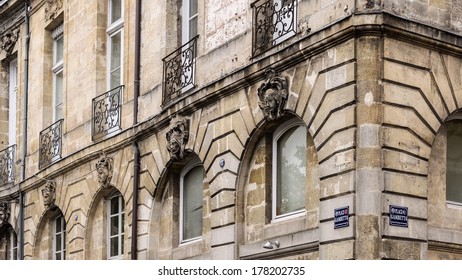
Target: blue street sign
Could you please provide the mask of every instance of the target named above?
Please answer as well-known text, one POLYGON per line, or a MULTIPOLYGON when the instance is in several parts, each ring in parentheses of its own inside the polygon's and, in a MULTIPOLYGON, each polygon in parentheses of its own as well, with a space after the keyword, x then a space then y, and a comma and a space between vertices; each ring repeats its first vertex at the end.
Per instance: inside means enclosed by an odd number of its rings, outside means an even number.
POLYGON ((334 229, 337 229, 347 227, 349 226, 349 206, 345 207, 334 209, 334 229))
POLYGON ((389 208, 389 224, 392 226, 404 227, 408 228, 408 208, 399 206, 390 205, 389 208))

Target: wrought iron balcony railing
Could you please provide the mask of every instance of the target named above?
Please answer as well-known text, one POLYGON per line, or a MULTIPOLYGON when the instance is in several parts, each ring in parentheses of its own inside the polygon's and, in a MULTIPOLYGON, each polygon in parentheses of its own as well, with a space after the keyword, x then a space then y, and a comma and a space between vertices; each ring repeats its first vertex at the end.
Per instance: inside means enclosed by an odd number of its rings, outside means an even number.
POLYGON ((250 4, 253 9, 253 24, 252 47, 252 56, 257 55, 269 49, 296 34, 297 12, 297 0, 259 0, 250 4))
POLYGON ((13 145, 1 151, 0 152, 0 186, 3 185, 13 182, 14 182, 15 168, 15 155, 16 145, 13 145))
POLYGON ((167 56, 163 60, 163 105, 181 96, 181 94, 195 86, 195 62, 197 53, 197 41, 198 35, 181 47, 167 56))
POLYGON ((123 85, 102 94, 92 100, 92 141, 100 139, 105 136, 121 129, 121 102, 123 89, 123 85))
POLYGON ((63 119, 61 119, 51 125, 40 132, 40 139, 39 162, 39 168, 41 169, 49 165, 57 160, 61 158, 62 146, 62 125, 63 119))

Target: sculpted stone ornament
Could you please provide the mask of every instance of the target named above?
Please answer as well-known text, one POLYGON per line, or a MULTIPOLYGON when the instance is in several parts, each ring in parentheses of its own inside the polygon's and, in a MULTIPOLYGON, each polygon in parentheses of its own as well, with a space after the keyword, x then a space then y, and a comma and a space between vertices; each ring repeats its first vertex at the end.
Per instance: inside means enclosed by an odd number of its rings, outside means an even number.
POLYGON ((10 215, 8 205, 8 203, 4 202, 0 202, 0 227, 4 224, 6 224, 8 220, 10 215))
POLYGON ((42 193, 44 204, 46 208, 50 208, 54 206, 55 201, 56 197, 56 183, 53 181, 48 181, 45 186, 43 190, 42 188, 42 193))
POLYGON ((106 188, 110 188, 112 184, 110 184, 113 174, 113 159, 108 157, 104 157, 96 163, 96 167, 98 175, 98 182, 101 187, 106 188))
POLYGON ((19 37, 19 30, 15 30, 17 31, 9 31, 4 34, 0 39, 0 49, 8 53, 10 53, 13 49, 19 37))
POLYGON ((269 69, 266 71, 267 79, 258 89, 258 95, 259 99, 258 106, 262 109, 264 117, 270 120, 275 120, 283 115, 283 109, 287 99, 288 95, 286 78, 280 76, 275 73, 274 69, 269 69))
POLYGON ((166 136, 168 143, 167 149, 170 153, 170 157, 174 160, 179 160, 185 158, 185 147, 188 141, 189 137, 189 123, 186 119, 181 121, 177 121, 173 127, 167 132, 166 136))
POLYGON ((45 14, 45 20, 48 21, 55 19, 58 14, 58 12, 62 9, 63 5, 63 0, 48 0, 46 1, 45 14))

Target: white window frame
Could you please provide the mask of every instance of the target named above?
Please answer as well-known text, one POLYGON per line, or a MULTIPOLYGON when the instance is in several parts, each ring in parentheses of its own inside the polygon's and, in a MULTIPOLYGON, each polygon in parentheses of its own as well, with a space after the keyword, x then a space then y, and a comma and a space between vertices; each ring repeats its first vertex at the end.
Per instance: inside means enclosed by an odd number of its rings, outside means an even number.
POLYGON ((17 115, 16 117, 17 111, 17 105, 16 101, 17 95, 17 86, 18 66, 17 59, 15 59, 9 63, 9 84, 8 107, 8 147, 16 144, 16 131, 17 115))
POLYGON ((306 214, 306 208, 299 210, 280 215, 277 215, 277 187, 278 189, 277 181, 278 183, 277 172, 278 165, 277 158, 277 148, 278 140, 289 130, 294 127, 302 126, 306 128, 306 125, 301 121, 297 119, 291 119, 282 124, 275 130, 273 134, 272 145, 272 221, 279 221, 286 218, 291 218, 301 216, 306 214))
POLYGON ((107 198, 107 222, 106 220, 107 228, 107 241, 106 239, 107 247, 107 259, 113 260, 114 259, 123 259, 124 252, 122 249, 125 235, 125 231, 124 224, 122 221, 125 214, 125 210, 124 199, 120 193, 115 193, 107 198), (115 237, 118 238, 118 250, 117 255, 111 256, 111 237, 115 237), (111 236, 111 217, 115 217, 118 216, 118 233, 111 236), (118 199, 119 212, 115 213, 111 213, 111 199, 118 199))
MULTIPOLYGON (((52 99, 53 107, 53 123, 57 121, 63 117, 63 116, 57 116, 57 107, 61 105, 61 111, 64 116, 63 106, 63 96, 61 96, 61 103, 57 104, 57 93, 58 95, 57 86, 57 76, 61 74, 64 81, 63 68, 63 61, 64 57, 57 61, 57 55, 58 51, 57 49, 58 43, 57 45, 58 40, 64 38, 64 27, 62 23, 56 28, 52 31, 53 45, 53 65, 52 69, 53 77, 53 95, 52 99)), ((60 94, 64 95, 64 89, 62 84, 61 92, 60 94)), ((63 57, 64 55, 64 40, 63 42, 63 57)))
POLYGON ((120 78, 119 85, 123 85, 123 79, 124 81, 123 73, 124 69, 123 65, 124 65, 123 61, 124 53, 124 29, 123 31, 124 23, 124 0, 121 0, 121 18, 117 20, 113 23, 111 23, 112 15, 112 1, 108 0, 108 27, 106 31, 108 37, 107 50, 107 79, 106 77, 107 83, 107 90, 113 89, 111 85, 111 79, 112 67, 111 63, 112 53, 112 38, 117 35, 120 34, 120 66, 119 70, 120 72, 120 78))
MULTIPOLYGON (((190 4, 191 0, 182 0, 182 45, 186 44, 190 40, 195 36, 191 36, 189 27, 190 21, 195 19, 198 18, 199 8, 199 0, 197 3, 197 13, 193 15, 190 14, 190 4)), ((197 31, 198 27, 196 24, 196 29, 197 31)))
POLYGON ((53 259, 56 260, 56 254, 61 254, 61 260, 65 260, 66 258, 66 223, 63 215, 61 214, 53 220, 53 226, 52 243, 52 247, 53 259), (57 251, 56 248, 57 235, 61 235, 61 250, 57 251), (57 222, 59 218, 61 221, 61 228, 57 228, 57 222))
MULTIPOLYGON (((186 174, 194 168, 199 166, 203 167, 202 163, 197 159, 195 159, 186 165, 183 169, 180 175, 180 190, 179 194, 180 198, 179 221, 179 240, 180 244, 183 244, 188 243, 202 239, 202 234, 199 236, 192 238, 188 239, 184 239, 183 236, 183 228, 184 220, 183 209, 184 203, 183 199, 184 187, 184 178, 186 174)), ((203 213, 202 214, 202 223, 203 221, 203 213)), ((202 184, 202 188, 203 190, 203 186, 202 184)), ((203 207, 202 210, 203 211, 203 207)))

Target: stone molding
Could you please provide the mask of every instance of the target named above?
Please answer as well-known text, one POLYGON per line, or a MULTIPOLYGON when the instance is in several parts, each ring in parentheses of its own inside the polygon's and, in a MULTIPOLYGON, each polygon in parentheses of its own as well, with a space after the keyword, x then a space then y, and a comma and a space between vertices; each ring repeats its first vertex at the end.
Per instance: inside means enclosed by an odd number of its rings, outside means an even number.
POLYGON ((96 164, 96 168, 98 175, 98 182, 101 188, 107 188, 105 189, 111 188, 111 182, 113 175, 113 159, 109 157, 105 156, 103 156, 96 164))
POLYGON ((271 69, 266 70, 266 75, 267 79, 258 89, 258 96, 259 100, 258 104, 262 111, 266 119, 270 121, 274 120, 280 117, 284 114, 283 110, 288 97, 287 83, 287 79, 283 77, 276 73, 274 69, 270 68, 271 69))
POLYGON ((174 126, 167 132, 166 136, 168 143, 167 149, 169 153, 172 160, 180 160, 184 158, 186 154, 185 152, 185 148, 189 138, 189 120, 181 120, 176 122, 175 122, 174 126))

